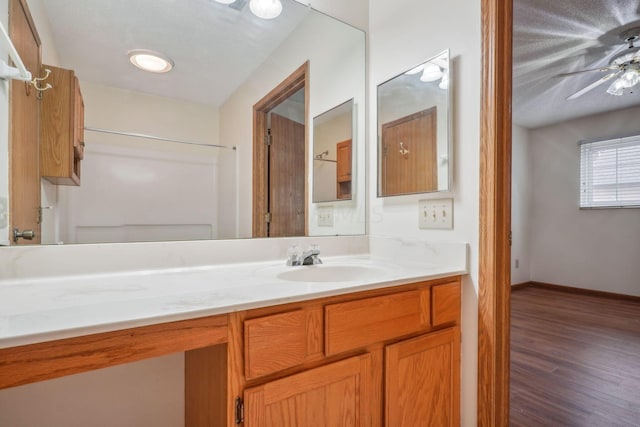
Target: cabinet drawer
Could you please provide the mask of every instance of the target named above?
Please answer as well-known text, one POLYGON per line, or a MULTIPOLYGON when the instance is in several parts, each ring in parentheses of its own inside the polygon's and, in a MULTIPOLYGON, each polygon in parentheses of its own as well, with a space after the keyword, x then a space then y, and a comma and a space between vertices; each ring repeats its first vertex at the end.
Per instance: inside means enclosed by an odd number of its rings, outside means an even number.
POLYGON ((322 356, 322 309, 318 307, 310 309, 304 309, 252 319, 244 321, 245 359, 245 372, 247 379, 252 379, 292 367, 322 356))
POLYGON ((403 292, 385 296, 368 298, 342 303, 333 304, 325 306, 325 351, 327 355, 331 355, 390 339, 425 329, 430 328, 430 298, 429 289, 424 289, 403 292))
POLYGON ((432 287, 432 324, 435 326, 459 321, 461 308, 461 303, 460 282, 452 282, 432 287))

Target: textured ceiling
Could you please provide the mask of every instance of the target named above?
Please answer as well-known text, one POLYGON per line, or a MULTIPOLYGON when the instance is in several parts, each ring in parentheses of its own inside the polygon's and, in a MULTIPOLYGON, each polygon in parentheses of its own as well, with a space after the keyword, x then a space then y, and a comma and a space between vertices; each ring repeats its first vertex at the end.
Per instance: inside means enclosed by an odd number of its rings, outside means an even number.
POLYGON ((624 29, 640 26, 640 0, 514 0, 513 71, 513 123, 529 128, 535 128, 593 114, 625 108, 640 104, 640 85, 634 88, 633 93, 627 92, 622 96, 606 94, 607 82, 574 100, 566 100, 568 96, 603 77, 605 73, 597 72, 585 73, 568 77, 554 77, 558 74, 609 65, 610 58, 625 48, 618 36, 624 29))
POLYGON ((217 106, 224 102, 237 87, 242 84, 303 19, 309 12, 308 8, 293 0, 283 0, 284 9, 281 16, 273 20, 263 20, 256 17, 249 11, 248 0, 238 0, 231 7, 211 0, 49 0, 43 1, 63 67, 75 70, 80 79, 104 85, 217 106), (149 49, 167 54, 175 63, 175 68, 167 74, 155 74, 142 71, 132 66, 128 61, 127 52, 133 49, 149 49))

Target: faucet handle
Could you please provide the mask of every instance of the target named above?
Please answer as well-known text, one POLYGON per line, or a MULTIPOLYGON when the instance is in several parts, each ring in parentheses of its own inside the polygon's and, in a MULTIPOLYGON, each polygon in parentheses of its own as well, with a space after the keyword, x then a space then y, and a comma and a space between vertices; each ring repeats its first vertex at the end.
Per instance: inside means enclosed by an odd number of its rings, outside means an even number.
POLYGON ((300 265, 300 259, 302 255, 303 251, 302 250, 298 245, 294 244, 289 247, 287 251, 287 265, 291 266, 300 265))

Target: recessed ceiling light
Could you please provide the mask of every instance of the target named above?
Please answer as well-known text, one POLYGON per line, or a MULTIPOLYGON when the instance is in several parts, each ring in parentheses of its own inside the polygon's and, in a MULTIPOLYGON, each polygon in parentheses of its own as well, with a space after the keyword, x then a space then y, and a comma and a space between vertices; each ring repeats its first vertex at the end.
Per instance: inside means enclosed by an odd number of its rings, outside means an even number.
POLYGON ((280 0, 250 0, 249 6, 252 13, 258 17, 264 19, 271 19, 275 18, 281 14, 283 6, 280 0))
POLYGON ((167 56, 161 53, 144 49, 136 49, 128 52, 130 62, 135 66, 145 71, 156 73, 165 73, 170 71, 174 67, 174 62, 167 56))

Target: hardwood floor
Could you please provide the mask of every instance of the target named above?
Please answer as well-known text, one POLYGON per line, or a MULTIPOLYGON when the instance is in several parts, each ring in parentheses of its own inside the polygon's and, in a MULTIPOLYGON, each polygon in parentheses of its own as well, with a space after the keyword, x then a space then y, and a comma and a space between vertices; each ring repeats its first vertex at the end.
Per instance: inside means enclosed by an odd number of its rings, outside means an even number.
POLYGON ((510 426, 576 426, 583 427, 640 426, 640 302, 590 296, 532 287, 512 291, 511 334, 511 375, 510 426))

